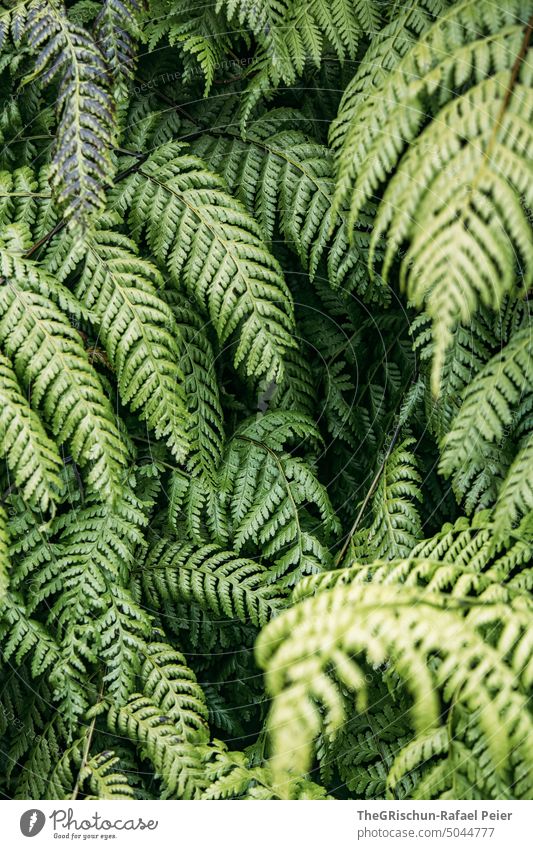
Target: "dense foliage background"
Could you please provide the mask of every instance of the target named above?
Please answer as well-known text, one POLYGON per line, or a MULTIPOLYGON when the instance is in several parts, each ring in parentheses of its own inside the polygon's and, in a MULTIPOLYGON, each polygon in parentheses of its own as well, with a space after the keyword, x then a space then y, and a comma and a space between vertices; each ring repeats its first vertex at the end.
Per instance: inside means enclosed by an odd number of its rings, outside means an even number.
POLYGON ((531 0, 404 0, 137 0, 22 1, 2 4, 0 68, 0 337, 1 793, 15 798, 532 798, 533 730, 528 698, 533 677, 532 545, 533 541, 533 354, 529 302, 533 272, 533 61, 531 0))

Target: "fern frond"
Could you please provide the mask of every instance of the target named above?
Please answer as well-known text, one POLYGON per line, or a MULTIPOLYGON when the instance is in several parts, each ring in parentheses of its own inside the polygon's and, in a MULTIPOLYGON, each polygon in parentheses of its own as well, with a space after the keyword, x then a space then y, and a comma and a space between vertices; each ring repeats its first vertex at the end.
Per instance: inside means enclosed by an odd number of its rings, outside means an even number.
POLYGON ((369 560, 401 558, 408 555, 421 535, 421 522, 416 503, 421 501, 420 476, 417 470, 415 457, 409 449, 414 443, 413 438, 408 438, 395 448, 387 459, 372 501, 373 522, 364 534, 365 555, 369 560))
POLYGON ((105 202, 105 190, 110 184, 113 170, 110 152, 115 135, 113 102, 108 89, 108 73, 104 59, 88 32, 69 21, 63 4, 54 0, 36 0, 28 9, 27 39, 31 49, 36 55, 35 68, 30 78, 38 77, 46 85, 60 77, 56 108, 58 120, 58 131, 50 175, 50 181, 58 201, 63 206, 66 217, 83 223, 91 214, 101 210, 105 202))
MULTIPOLYGON (((229 186, 261 225, 265 237, 271 244, 278 226, 287 242, 296 252, 312 279, 318 274, 322 263, 325 267, 332 286, 367 294, 368 279, 367 266, 370 235, 366 232, 363 221, 351 246, 344 215, 333 214, 334 165, 331 152, 302 132, 290 128, 292 124, 303 122, 303 116, 295 110, 275 109, 263 115, 247 127, 245 138, 240 137, 232 125, 206 129, 192 145, 193 150, 215 170, 223 175, 229 186)), ((229 120, 227 104, 219 121, 229 120)))
POLYGON ((270 94, 281 82, 291 85, 303 72, 308 61, 319 67, 327 46, 332 48, 341 64, 348 58, 355 58, 359 43, 364 33, 371 33, 379 26, 381 15, 380 5, 370 0, 334 0, 329 4, 321 0, 312 0, 303 6, 298 0, 265 0, 259 4, 246 0, 218 0, 217 9, 225 8, 228 19, 238 18, 240 25, 245 24, 252 32, 260 47, 249 70, 252 80, 243 109, 243 123, 244 127, 252 110, 262 95, 270 94))
POLYGON ((214 2, 200 5, 194 0, 152 0, 150 6, 151 20, 145 29, 145 37, 151 50, 165 37, 171 46, 177 46, 182 54, 184 69, 184 81, 191 81, 201 73, 205 79, 204 96, 209 95, 217 69, 224 67, 225 57, 230 53, 233 43, 227 22, 222 15, 217 14, 214 2))
POLYGON ((295 438, 305 440, 311 446, 321 439, 312 420, 292 412, 271 412, 243 424, 228 445, 221 472, 221 489, 223 502, 228 504, 233 528, 232 537, 234 550, 241 552, 252 543, 258 543, 264 556, 273 563, 272 574, 275 579, 283 578, 283 583, 294 584, 303 575, 322 570, 329 565, 330 555, 322 539, 337 529, 338 524, 326 490, 316 477, 311 465, 301 458, 287 452, 287 443, 295 438), (314 509, 318 515, 314 518, 309 508, 314 509))
POLYGON ((81 274, 76 286, 76 296, 93 316, 110 361, 116 371, 118 387, 122 401, 138 412, 159 439, 165 439, 177 460, 181 463, 187 455, 186 414, 182 372, 179 365, 178 331, 171 312, 157 292, 162 286, 161 276, 153 265, 139 257, 134 242, 110 228, 118 224, 115 216, 103 216, 96 227, 82 239, 69 245, 64 238, 59 245, 63 256, 57 252, 49 261, 61 280, 82 260, 81 274))
POLYGON ((186 741, 176 726, 151 699, 140 695, 133 695, 123 707, 111 709, 109 713, 109 727, 112 732, 127 738, 139 747, 142 756, 151 762, 154 770, 162 785, 162 798, 194 799, 199 797, 204 787, 204 772, 202 766, 199 747, 186 741))
POLYGON ((216 471, 220 463, 224 441, 224 420, 215 366, 215 355, 204 324, 185 300, 176 292, 164 292, 164 299, 171 309, 177 329, 177 336, 179 363, 184 376, 184 391, 187 414, 185 426, 190 447, 186 464, 191 475, 201 477, 211 483, 215 481, 216 471))
POLYGON ((173 723, 179 735, 183 740, 197 745, 209 738, 207 723, 207 710, 203 693, 194 674, 187 666, 183 656, 164 643, 149 643, 146 647, 140 675, 145 696, 157 704, 168 720, 173 723))
MULTIPOLYGON (((221 741, 214 741, 213 745, 206 751, 206 774, 209 784, 202 797, 209 800, 232 799, 247 799, 266 800, 279 799, 278 791, 274 783, 272 774, 268 765, 253 765, 253 753, 229 750, 221 741)), ((294 791, 297 799, 323 799, 328 798, 323 788, 308 779, 301 779, 294 791)))
POLYGON ((180 145, 169 144, 154 152, 147 161, 128 181, 117 200, 123 209, 130 207, 129 222, 136 232, 145 232, 151 249, 159 262, 167 267, 172 280, 178 288, 185 289, 208 314, 221 343, 227 343, 236 332, 239 340, 234 354, 235 366, 243 365, 248 375, 279 380, 283 375, 283 353, 295 345, 290 333, 293 325, 292 302, 278 264, 266 249, 261 239, 260 229, 239 203, 228 194, 220 177, 206 170, 202 162, 194 156, 180 155, 180 145))
POLYGON ((96 43, 103 54, 112 73, 116 86, 115 96, 124 94, 127 89, 127 84, 133 77, 135 69, 136 51, 136 42, 141 36, 140 18, 143 7, 143 0, 104 0, 102 7, 94 23, 94 35, 96 43))
POLYGON ((126 451, 116 426, 111 406, 82 346, 80 337, 54 302, 79 314, 80 307, 72 296, 29 260, 1 251, 0 255, 2 284, 0 288, 0 337, 4 350, 11 359, 18 378, 25 387, 31 390, 32 406, 41 411, 59 445, 67 441, 73 458, 87 469, 87 483, 104 498, 112 500, 118 495, 120 478, 126 459, 126 451))
POLYGON ((5 457, 15 483, 24 499, 34 507, 45 512, 51 503, 56 500, 60 488, 59 473, 62 463, 55 446, 46 433, 38 416, 29 406, 21 391, 8 359, 0 354, 0 453, 5 457))
POLYGON ((282 595, 268 583, 268 572, 261 564, 220 549, 213 545, 205 546, 197 550, 192 545, 162 540, 150 549, 141 575, 148 596, 155 601, 159 596, 178 602, 183 601, 195 604, 207 611, 246 623, 250 622, 257 627, 261 627, 280 611, 283 604, 282 595))
POLYGON ((56 598, 49 605, 49 621, 58 634, 64 659, 81 673, 99 659, 105 670, 103 681, 110 696, 120 702, 125 700, 131 692, 140 663, 140 652, 150 628, 149 617, 135 602, 127 588, 127 582, 137 546, 143 543, 142 529, 147 521, 140 508, 140 501, 126 492, 113 509, 101 504, 91 505, 64 515, 58 524, 63 526, 56 549, 51 550, 34 577, 34 597, 40 602, 56 598), (59 587, 63 590, 55 597, 59 587))
POLYGON ((446 609, 439 596, 405 588, 352 584, 336 587, 299 603, 270 623, 260 636, 257 645, 257 660, 266 671, 268 688, 274 699, 269 725, 273 743, 272 770, 289 795, 291 776, 304 775, 310 768, 313 740, 321 729, 333 737, 346 719, 346 707, 342 693, 343 689, 356 693, 358 711, 364 708, 366 691, 364 668, 356 659, 361 656, 374 670, 388 660, 404 682, 413 700, 411 719, 415 730, 419 735, 439 726, 439 694, 446 701, 453 692, 455 702, 474 714, 485 738, 494 769, 500 772, 510 761, 511 755, 519 752, 524 764, 530 762, 531 719, 513 673, 503 662, 499 653, 487 645, 475 629, 446 609), (429 663, 432 656, 440 657, 440 664, 429 663))
POLYGON ((415 306, 424 306, 434 323, 435 356, 433 372, 433 389, 436 394, 444 357, 458 322, 468 323, 480 302, 497 308, 506 292, 514 291, 523 284, 526 290, 533 276, 533 243, 527 213, 533 201, 530 191, 528 156, 533 148, 533 137, 528 122, 533 110, 533 96, 526 64, 515 67, 522 54, 524 10, 521 0, 506 5, 503 15, 496 15, 490 2, 462 1, 440 17, 352 113, 339 160, 337 206, 349 198, 351 227, 356 223, 361 209, 393 171, 378 212, 372 239, 373 251, 386 236, 383 274, 386 278, 405 241, 410 243, 401 263, 401 281, 415 306))
POLYGON ((495 506, 495 518, 498 531, 507 530, 518 524, 520 518, 533 511, 533 434, 529 433, 519 444, 518 451, 508 470, 504 481, 500 488, 495 506))
POLYGON ((9 565, 9 541, 7 527, 7 516, 3 507, 4 506, 0 506, 0 605, 2 602, 8 587, 9 579, 8 575, 9 565))
MULTIPOLYGON (((531 331, 527 327, 514 334, 508 344, 483 367, 464 391, 462 404, 443 442, 440 470, 445 475, 452 476, 456 487, 463 469, 477 460, 484 466, 492 446, 501 447, 506 436, 519 430, 520 420, 520 404, 527 412, 531 403, 533 366, 531 336, 531 331)), ((516 481, 503 484, 507 514, 511 522, 528 509, 527 477, 524 481, 523 459, 518 459, 510 475, 517 476, 516 481), (513 500, 513 491, 517 500, 513 500)), ((500 468, 502 468, 502 453, 500 449, 499 455, 500 468)), ((503 477, 507 473, 503 465, 503 477)))

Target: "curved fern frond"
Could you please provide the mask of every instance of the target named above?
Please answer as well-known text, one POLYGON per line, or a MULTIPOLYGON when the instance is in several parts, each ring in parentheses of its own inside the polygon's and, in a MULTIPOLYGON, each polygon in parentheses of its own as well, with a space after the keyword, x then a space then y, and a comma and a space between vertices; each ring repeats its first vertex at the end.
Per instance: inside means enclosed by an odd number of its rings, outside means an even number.
POLYGON ((204 772, 200 756, 200 747, 185 740, 176 726, 152 700, 140 695, 133 695, 123 707, 111 709, 109 713, 109 727, 112 732, 128 739, 138 746, 143 757, 150 761, 162 785, 162 798, 194 799, 200 796, 204 786, 204 772))
POLYGON ((115 94, 119 96, 127 90, 127 84, 133 77, 135 69, 136 51, 136 42, 141 36, 140 18, 143 6, 143 0, 104 0, 102 7, 94 23, 94 35, 96 43, 102 52, 112 73, 117 89, 115 94))
POLYGON ((90 365, 79 336, 60 309, 52 301, 59 300, 60 306, 79 314, 80 307, 76 300, 30 261, 1 250, 0 321, 0 337, 4 350, 11 359, 18 378, 31 392, 32 406, 41 411, 59 445, 67 441, 73 458, 87 469, 87 483, 104 498, 114 500, 120 489, 119 482, 126 460, 126 450, 116 426, 112 410, 95 371, 90 365))
POLYGON ((336 119, 332 121, 329 132, 329 141, 333 150, 338 153, 342 151, 347 136, 350 132, 352 121, 363 101, 367 99, 387 81, 387 77, 392 73, 409 50, 434 21, 438 15, 443 13, 448 5, 445 0, 409 0, 398 9, 398 13, 379 31, 373 31, 373 38, 360 64, 357 72, 343 93, 336 119))
POLYGON ((274 698, 269 724, 273 745, 272 766, 276 779, 283 783, 285 794, 290 795, 291 776, 304 776, 311 766, 312 742, 322 728, 333 737, 346 720, 346 703, 342 694, 345 689, 357 695, 357 710, 364 710, 366 688, 365 669, 376 668, 389 661, 406 686, 413 701, 411 719, 415 732, 427 734, 431 728, 439 728, 440 697, 446 704, 453 693, 453 701, 474 715, 484 737, 495 771, 501 771, 517 753, 524 765, 531 762, 531 719, 513 673, 496 650, 487 645, 474 627, 447 610, 439 594, 428 594, 405 588, 353 583, 336 587, 304 600, 278 617, 260 635, 256 649, 258 662, 266 670, 268 690, 274 698), (430 662, 432 658, 441 658, 439 663, 430 662))
POLYGON ((45 512, 53 501, 57 499, 60 486, 59 473, 62 463, 55 446, 46 433, 38 416, 29 406, 21 391, 8 359, 0 354, 0 452, 5 458, 16 483, 24 499, 34 507, 45 512))
POLYGON ((121 399, 140 415, 154 431, 157 438, 165 439, 177 460, 181 463, 187 455, 186 414, 182 372, 179 365, 178 331, 171 312, 156 290, 162 286, 161 276, 152 264, 138 256, 136 246, 131 240, 109 228, 117 223, 115 216, 103 216, 98 226, 77 243, 68 246, 63 238, 60 246, 66 257, 55 255, 51 259, 60 279, 67 275, 71 268, 83 260, 81 274, 76 285, 76 295, 94 317, 108 356, 115 370, 121 399))
POLYGON ((372 251, 387 237, 383 271, 385 279, 405 242, 410 242, 401 263, 401 281, 414 305, 423 306, 434 322, 435 353, 432 390, 437 391, 444 357, 458 322, 467 323, 480 303, 498 307, 505 293, 528 287, 533 277, 533 242, 527 212, 533 203, 528 157, 533 150, 533 134, 530 128, 533 98, 526 58, 529 29, 524 32, 525 7, 521 0, 507 4, 501 15, 495 14, 492 3, 464 0, 442 15, 352 113, 339 160, 339 177, 336 206, 350 198, 350 226, 354 226, 361 209, 393 171, 378 212, 372 239, 372 251))
POLYGON ((416 503, 421 501, 420 476, 417 470, 415 457, 409 449, 415 442, 412 438, 407 438, 391 452, 385 463, 372 503, 372 524, 364 531, 358 544, 364 546, 365 557, 371 560, 400 558, 408 555, 420 537, 421 529, 421 522, 416 503))
POLYGON ((221 342, 226 344, 237 331, 238 342, 234 355, 235 366, 243 365, 248 376, 279 380, 283 375, 283 353, 295 344, 290 334, 293 324, 292 301, 278 265, 263 244, 259 227, 238 202, 229 195, 221 178, 206 170, 201 160, 192 156, 180 155, 180 145, 172 143, 157 150, 130 179, 117 200, 123 208, 130 208, 129 222, 139 232, 145 231, 151 249, 159 262, 167 268, 175 285, 187 291, 208 314, 221 342))

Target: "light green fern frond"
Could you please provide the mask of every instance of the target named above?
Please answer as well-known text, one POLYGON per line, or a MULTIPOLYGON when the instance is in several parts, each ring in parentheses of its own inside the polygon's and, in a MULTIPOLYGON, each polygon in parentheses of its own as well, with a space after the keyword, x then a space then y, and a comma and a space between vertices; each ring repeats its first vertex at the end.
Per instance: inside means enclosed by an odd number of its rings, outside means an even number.
POLYGON ((203 693, 196 681, 196 677, 186 664, 184 657, 165 643, 150 643, 146 646, 141 672, 141 678, 144 694, 160 707, 166 718, 173 723, 180 737, 184 740, 198 745, 201 741, 208 739, 207 710, 203 693))
POLYGON ((366 701, 365 669, 376 669, 388 661, 403 681, 413 701, 411 720, 416 734, 426 733, 440 725, 441 698, 445 705, 453 693, 454 704, 461 705, 475 717, 483 735, 495 770, 500 772, 517 754, 524 764, 530 763, 531 720, 513 672, 503 661, 499 652, 487 645, 475 628, 447 609, 440 596, 405 588, 353 583, 336 587, 302 601, 270 623, 260 636, 257 645, 257 660, 266 671, 268 689, 274 699, 269 724, 273 747, 272 765, 275 777, 285 785, 285 794, 290 795, 291 777, 304 775, 311 766, 313 740, 323 728, 329 736, 334 736, 346 720, 347 705, 342 692, 348 691, 357 695, 356 710, 364 710, 366 701), (441 658, 437 664, 431 658, 441 658))
POLYGON ((533 103, 530 75, 526 58, 529 29, 523 30, 528 5, 516 0, 496 13, 492 3, 463 0, 441 16, 351 114, 340 157, 336 205, 348 200, 351 206, 350 222, 353 227, 363 206, 388 179, 372 236, 372 251, 386 238, 383 272, 386 279, 405 242, 410 245, 402 257, 400 280, 413 304, 423 306, 433 320, 435 349, 432 389, 437 392, 444 357, 458 322, 468 323, 479 303, 497 307, 505 294, 528 286, 533 274, 533 241, 526 210, 532 206, 528 160, 533 147, 530 125, 533 103))
POLYGON ((120 708, 111 708, 108 719, 110 731, 127 738, 139 747, 143 757, 149 760, 162 785, 162 798, 192 799, 200 796, 205 785, 204 772, 201 758, 202 744, 206 742, 205 707, 193 674, 180 661, 176 668, 176 654, 155 646, 153 658, 144 667, 145 687, 151 696, 135 694, 120 708))

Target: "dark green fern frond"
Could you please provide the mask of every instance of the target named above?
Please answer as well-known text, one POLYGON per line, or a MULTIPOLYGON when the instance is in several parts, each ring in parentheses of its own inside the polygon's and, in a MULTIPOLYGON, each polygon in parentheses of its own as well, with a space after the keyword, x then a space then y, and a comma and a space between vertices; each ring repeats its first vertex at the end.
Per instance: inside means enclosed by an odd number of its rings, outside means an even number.
POLYGON ((11 359, 19 381, 31 392, 31 405, 41 412, 60 445, 67 441, 73 458, 87 469, 87 483, 104 498, 114 500, 120 489, 119 483, 126 459, 126 450, 116 426, 112 410, 95 371, 90 365, 79 336, 54 301, 58 300, 61 307, 75 310, 74 315, 79 314, 81 308, 73 297, 41 269, 18 256, 2 251, 0 256, 2 283, 0 290, 0 338, 5 352, 11 359))
POLYGON ((213 484, 221 458, 224 441, 224 423, 216 372, 214 351, 207 335, 207 328, 188 303, 185 298, 174 292, 165 292, 164 297, 165 301, 171 308, 177 330, 177 337, 179 364, 184 376, 183 381, 185 400, 187 411, 185 427, 190 446, 187 458, 187 468, 191 475, 201 477, 213 484))
POLYGON ((357 695, 357 709, 364 709, 366 686, 364 670, 370 666, 376 669, 388 659, 405 684, 413 701, 411 719, 415 733, 425 733, 440 725, 440 696, 446 701, 453 692, 455 702, 475 716, 491 757, 492 768, 501 772, 514 756, 520 757, 523 765, 530 763, 531 718, 513 672, 503 661, 498 651, 488 646, 474 627, 447 610, 439 596, 405 588, 341 583, 316 597, 306 599, 282 614, 262 632, 257 645, 257 660, 267 672, 267 684, 274 701, 269 723, 273 744, 272 764, 275 776, 284 784, 284 793, 291 794, 291 777, 304 775, 310 768, 313 740, 322 728, 332 737, 346 720, 346 704, 342 694, 345 689, 357 695), (442 661, 435 665, 429 662, 434 655, 442 661))
POLYGON ((5 457, 15 483, 25 500, 35 507, 45 512, 58 495, 60 483, 58 474, 62 464, 56 448, 47 435, 38 416, 29 406, 21 391, 8 359, 0 354, 0 432, 1 454, 5 457))
POLYGON ((480 303, 497 308, 505 294, 527 288, 533 276, 533 243, 527 211, 532 206, 528 162, 533 146, 531 123, 533 96, 527 58, 527 4, 517 0, 495 14, 492 3, 463 0, 440 17, 351 112, 340 155, 336 205, 349 201, 351 208, 350 221, 353 227, 363 206, 387 179, 388 184, 378 212, 372 239, 373 251, 386 239, 383 273, 386 279, 405 243, 409 245, 402 258, 400 280, 413 304, 423 306, 433 320, 435 348, 432 391, 437 392, 444 357, 458 322, 468 323, 480 303))
POLYGON ((157 292, 162 286, 161 276, 153 265, 139 257, 133 241, 109 228, 118 224, 115 216, 104 216, 98 226, 83 239, 70 245, 61 239, 60 247, 65 256, 53 255, 50 261, 61 280, 74 267, 83 261, 76 289, 77 297, 93 316, 110 361, 116 371, 118 387, 122 401, 138 412, 158 438, 165 440, 178 461, 184 461, 188 449, 183 374, 179 365, 178 331, 171 312, 157 292))
MULTIPOLYGON (((271 800, 280 798, 269 765, 257 765, 253 763, 254 759, 253 750, 245 752, 228 750, 226 746, 219 741, 214 741, 213 745, 206 750, 205 759, 206 776, 209 784, 202 797, 209 800, 240 799, 271 800)), ((295 789, 295 797, 299 799, 322 799, 329 798, 322 787, 307 779, 301 779, 295 789)))
POLYGON ((112 73, 116 87, 116 95, 120 96, 127 91, 127 84, 133 77, 135 71, 136 49, 136 42, 141 36, 140 18, 143 8, 143 0, 104 0, 102 7, 94 23, 94 35, 96 43, 103 54, 112 73))
POLYGON ((290 585, 306 574, 322 570, 329 565, 330 556, 324 541, 338 526, 327 492, 316 476, 311 464, 287 450, 288 444, 300 440, 307 449, 320 442, 320 437, 313 422, 305 416, 281 411, 266 414, 243 424, 229 443, 223 462, 220 484, 223 500, 228 506, 231 518, 233 546, 237 552, 245 551, 254 543, 260 546, 262 553, 272 564, 272 576, 290 585))
POLYGON ((295 344, 290 334, 293 322, 291 298, 277 263, 264 247, 258 225, 227 192, 221 178, 206 170, 202 162, 194 156, 180 155, 180 145, 170 144, 157 150, 127 183, 117 200, 122 208, 130 208, 129 222, 136 232, 145 231, 152 251, 161 265, 166 266, 175 285, 188 292, 208 315, 222 343, 227 343, 235 333, 238 341, 234 355, 235 366, 243 365, 248 376, 280 379, 283 373, 283 354, 295 344))
POLYGON ((56 106, 58 129, 50 176, 51 185, 68 218, 82 222, 92 213, 100 211, 105 203, 105 189, 110 186, 113 170, 110 152, 115 135, 113 102, 109 92, 108 73, 103 56, 87 32, 69 21, 62 2, 36 0, 29 7, 28 16, 27 39, 31 49, 36 55, 35 68, 30 78, 39 77, 40 82, 45 85, 58 79, 58 94, 56 106))
POLYGON ((415 444, 413 438, 408 438, 395 448, 386 460, 372 503, 372 524, 364 533, 364 541, 365 557, 370 560, 399 558, 409 555, 421 534, 421 522, 418 510, 418 504, 421 500, 420 484, 421 480, 417 470, 415 457, 409 449, 415 444))
POLYGON ((143 569, 142 578, 148 597, 156 601, 159 596, 177 602, 183 601, 195 604, 206 611, 260 627, 277 614, 283 605, 281 593, 269 583, 267 570, 261 564, 210 545, 197 550, 191 545, 163 540, 152 546, 143 569))
POLYGON ((123 708, 111 708, 109 715, 109 727, 112 732, 130 740, 139 748, 142 757, 149 760, 162 785, 162 798, 194 799, 200 796, 204 786, 204 772, 200 757, 201 748, 197 744, 202 742, 203 733, 195 743, 187 742, 173 721, 165 715, 161 707, 148 698, 140 695, 133 695, 123 708))
POLYGON ((7 527, 7 517, 4 508, 0 505, 0 603, 2 602, 8 586, 9 579, 8 575, 9 563, 9 551, 7 527))
POLYGON ((302 115, 295 110, 281 109, 269 111, 248 126, 245 138, 241 138, 228 116, 228 103, 219 119, 224 125, 205 130, 193 144, 193 150, 215 170, 222 174, 229 185, 260 224, 267 240, 271 243, 279 227, 287 243, 295 250, 313 280, 323 265, 332 286, 366 294, 368 283, 367 265, 370 236, 362 223, 351 246, 344 215, 333 214, 334 164, 331 152, 299 130, 292 129, 291 125, 304 123, 302 115))

